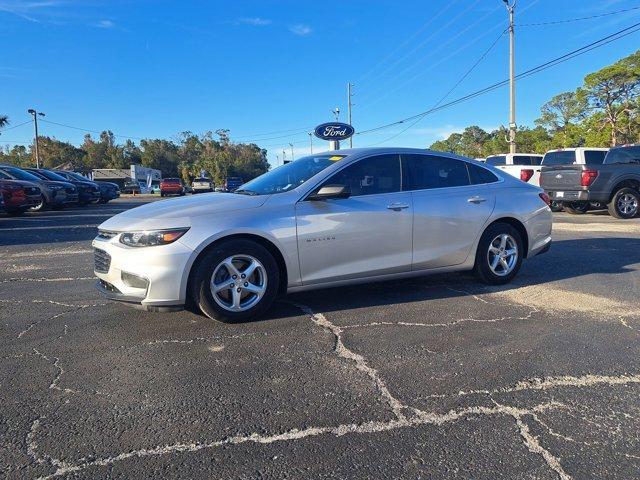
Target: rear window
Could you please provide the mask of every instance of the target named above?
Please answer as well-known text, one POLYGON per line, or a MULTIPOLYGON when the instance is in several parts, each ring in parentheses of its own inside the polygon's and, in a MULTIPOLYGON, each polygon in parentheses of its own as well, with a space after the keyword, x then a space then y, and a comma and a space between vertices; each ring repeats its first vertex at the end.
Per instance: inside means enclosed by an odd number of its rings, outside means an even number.
POLYGON ((502 155, 497 155, 495 156, 491 156, 486 158, 486 164, 494 166, 502 165, 506 165, 506 156, 502 155))
POLYGON ((498 181, 498 177, 492 172, 487 169, 480 166, 475 165, 471 163, 467 163, 467 166, 471 184, 475 185, 493 183, 498 181))
POLYGON ((548 166, 553 165, 570 165, 575 163, 575 151, 556 151, 552 152, 548 152, 544 157, 542 161, 542 165, 548 166))
POLYGON ((531 157, 530 156, 520 155, 515 155, 513 158, 513 165, 532 165, 531 157))
POLYGON ((604 161, 605 164, 628 163, 640 163, 640 146, 634 146, 632 147, 624 147, 611 149, 607 154, 604 161))
POLYGON ((585 161, 587 165, 603 164, 607 151, 585 151, 585 161))

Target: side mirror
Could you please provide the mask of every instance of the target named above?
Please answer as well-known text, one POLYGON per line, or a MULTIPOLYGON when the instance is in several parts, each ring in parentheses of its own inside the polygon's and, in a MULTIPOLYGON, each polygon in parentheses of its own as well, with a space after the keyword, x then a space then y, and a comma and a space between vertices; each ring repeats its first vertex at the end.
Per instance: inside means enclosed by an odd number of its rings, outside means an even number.
POLYGON ((349 186, 345 185, 339 185, 335 184, 333 185, 325 185, 319 189, 316 193, 310 195, 307 199, 311 201, 321 201, 331 199, 342 199, 350 197, 351 194, 349 186))

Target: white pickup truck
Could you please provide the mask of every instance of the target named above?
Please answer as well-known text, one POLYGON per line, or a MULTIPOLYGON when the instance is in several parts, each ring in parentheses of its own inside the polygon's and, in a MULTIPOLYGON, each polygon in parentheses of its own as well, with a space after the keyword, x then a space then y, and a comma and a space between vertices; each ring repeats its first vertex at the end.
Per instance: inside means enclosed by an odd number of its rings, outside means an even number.
POLYGON ((485 162, 525 182, 539 186, 539 182, 541 167, 541 162, 544 155, 523 153, 518 153, 514 154, 509 154, 493 155, 486 158, 485 162))

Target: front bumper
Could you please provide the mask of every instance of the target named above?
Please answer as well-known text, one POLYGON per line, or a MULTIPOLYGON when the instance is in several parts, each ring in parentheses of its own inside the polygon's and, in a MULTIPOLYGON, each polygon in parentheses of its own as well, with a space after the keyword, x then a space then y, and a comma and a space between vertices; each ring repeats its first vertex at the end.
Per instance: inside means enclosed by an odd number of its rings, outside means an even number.
POLYGON ((101 191, 100 194, 100 199, 102 200, 109 201, 120 197, 120 192, 115 190, 110 190, 108 191, 101 191))
POLYGON ((145 308, 160 307, 175 309, 182 307, 185 301, 182 287, 188 273, 187 266, 193 251, 178 241, 168 245, 136 248, 119 243, 119 235, 107 240, 96 238, 91 245, 100 252, 94 253, 94 272, 100 281, 98 290, 109 299, 140 305, 145 308), (147 281, 146 289, 135 287, 123 279, 123 273, 135 275, 147 281))

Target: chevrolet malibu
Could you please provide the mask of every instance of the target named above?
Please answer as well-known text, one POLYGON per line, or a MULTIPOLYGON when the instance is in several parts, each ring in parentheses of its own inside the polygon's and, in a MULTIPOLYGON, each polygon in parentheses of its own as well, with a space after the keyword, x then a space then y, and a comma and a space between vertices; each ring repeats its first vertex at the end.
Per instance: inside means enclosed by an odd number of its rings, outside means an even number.
POLYGON ((149 310, 175 310, 191 303, 212 319, 239 321, 259 316, 267 310, 278 295, 289 292, 424 275, 432 273, 473 270, 480 281, 495 285, 510 282, 520 269, 522 261, 549 249, 551 242, 552 217, 545 192, 483 163, 450 154, 426 150, 385 148, 343 150, 304 157, 273 170, 243 185, 233 193, 213 193, 152 203, 120 213, 102 224, 93 243, 95 271, 99 290, 110 299, 137 304, 149 310))

